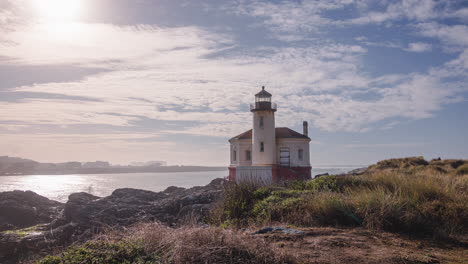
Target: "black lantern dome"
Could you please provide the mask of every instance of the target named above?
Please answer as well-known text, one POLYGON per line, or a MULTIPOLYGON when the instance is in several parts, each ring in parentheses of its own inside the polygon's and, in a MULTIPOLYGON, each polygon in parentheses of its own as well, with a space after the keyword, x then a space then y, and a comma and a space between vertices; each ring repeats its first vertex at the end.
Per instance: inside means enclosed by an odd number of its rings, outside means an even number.
POLYGON ((272 103, 271 98, 272 96, 273 95, 266 91, 264 86, 262 86, 262 90, 258 93, 255 96, 255 104, 251 104, 251 111, 276 111, 276 104, 272 103))

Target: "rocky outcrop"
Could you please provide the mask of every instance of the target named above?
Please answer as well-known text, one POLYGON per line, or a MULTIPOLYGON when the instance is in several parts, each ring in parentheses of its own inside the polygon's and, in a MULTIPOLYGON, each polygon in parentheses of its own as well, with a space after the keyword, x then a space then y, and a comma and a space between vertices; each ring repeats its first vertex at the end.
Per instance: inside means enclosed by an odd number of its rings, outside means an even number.
MULTIPOLYGON (((43 201, 36 206, 43 205, 40 210, 36 210, 34 215, 27 210, 23 211, 29 214, 30 221, 20 227, 29 226, 34 224, 48 222, 47 224, 28 229, 16 230, 0 233, 0 263, 15 263, 20 258, 33 254, 39 254, 57 246, 65 246, 77 241, 85 241, 97 233, 108 228, 121 228, 141 222, 157 221, 172 226, 190 222, 200 222, 216 201, 221 197, 224 183, 224 179, 215 179, 209 185, 187 189, 176 187, 170 187, 162 192, 155 192, 133 189, 117 189, 110 196, 102 198, 86 193, 75 193, 70 195, 68 202, 64 205, 47 199, 31 192, 25 192, 37 201, 43 201), (58 212, 51 209, 53 207, 61 210, 58 212), (36 216, 41 220, 32 221, 36 216), (46 203, 50 207, 44 207, 46 203)), ((20 208, 25 205, 18 199, 12 208, 20 208)), ((21 222, 18 217, 11 216, 8 223, 21 222)), ((0 217, 0 224, 4 221, 0 217)), ((16 212, 24 212, 19 209, 16 212)))
POLYGON ((62 210, 64 205, 58 202, 50 200, 35 193, 30 191, 12 191, 0 193, 0 231, 22 228, 28 227, 43 223, 48 223, 57 218, 62 210))

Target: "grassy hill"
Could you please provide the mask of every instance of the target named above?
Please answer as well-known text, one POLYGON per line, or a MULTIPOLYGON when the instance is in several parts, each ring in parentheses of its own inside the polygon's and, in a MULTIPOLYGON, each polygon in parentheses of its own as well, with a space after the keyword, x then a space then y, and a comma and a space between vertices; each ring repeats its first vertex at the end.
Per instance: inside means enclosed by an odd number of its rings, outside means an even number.
POLYGON ((267 224, 278 222, 300 226, 360 226, 370 229, 430 236, 450 237, 460 235, 465 235, 468 230, 468 161, 458 160, 436 160, 429 162, 420 157, 386 160, 369 167, 364 174, 357 176, 325 176, 306 182, 292 182, 277 186, 259 187, 248 185, 233 185, 228 188, 224 199, 213 213, 213 223, 229 226, 241 227, 253 224, 267 224))

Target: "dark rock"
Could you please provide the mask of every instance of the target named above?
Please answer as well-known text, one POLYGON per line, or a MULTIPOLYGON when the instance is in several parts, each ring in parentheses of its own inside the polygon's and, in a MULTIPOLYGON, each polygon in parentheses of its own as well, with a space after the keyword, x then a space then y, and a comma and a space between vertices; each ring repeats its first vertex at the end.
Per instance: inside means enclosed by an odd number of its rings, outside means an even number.
POLYGON ((329 173, 322 173, 324 174, 319 174, 314 177, 315 178, 317 178, 325 176, 329 176, 329 173))
POLYGON ((85 207, 92 202, 100 198, 98 197, 87 193, 81 192, 79 193, 74 193, 69 196, 69 200, 68 201, 65 205, 64 216, 66 221, 62 221, 65 222, 69 222, 75 219, 81 218, 86 219, 87 219, 88 215, 86 215, 86 212, 82 212, 80 209, 85 207))
POLYGON ((162 192, 164 193, 171 194, 183 191, 185 190, 185 188, 173 186, 169 186, 171 187, 165 188, 167 189, 162 192))
POLYGON ((50 200, 35 193, 30 191, 12 191, 0 193, 0 231, 12 229, 30 227, 38 224, 51 222, 55 217, 56 219, 63 208, 63 204, 55 201, 50 200))
POLYGON ((295 235, 303 235, 306 233, 302 231, 294 229, 278 227, 266 227, 252 233, 252 235, 263 234, 269 233, 278 232, 286 234, 295 235))
MULTIPOLYGON (((55 247, 62 247, 75 242, 85 241, 106 228, 120 228, 140 222, 157 221, 172 226, 181 224, 186 222, 199 223, 209 211, 214 202, 222 196, 224 179, 215 179, 209 185, 187 189, 175 187, 170 187, 162 192, 154 192, 127 188, 115 190, 110 196, 102 198, 86 193, 75 193, 70 195, 68 201, 65 205, 34 194, 29 194, 23 196, 32 195, 35 202, 42 201, 35 205, 45 209, 50 208, 63 209, 62 214, 54 210, 55 214, 46 214, 39 220, 27 222, 27 224, 45 221, 50 224, 45 226, 38 232, 29 233, 18 230, 22 235, 17 235, 5 232, 0 233, 0 253, 5 255, 0 255, 0 263, 16 263, 8 261, 16 260, 20 256, 26 257, 32 254, 37 254, 55 247)), ((17 208, 17 214, 7 223, 16 224, 19 216, 25 215, 34 220, 43 210, 32 211, 28 210, 22 211, 23 206, 32 207, 33 201, 27 202, 26 205, 22 202, 26 198, 11 199, 10 207, 17 208)), ((0 216, 6 215, 1 211, 0 216)), ((4 197, 8 194, 0 193, 4 197)), ((1 202, 5 201, 0 198, 1 202)))
POLYGON ((354 175, 352 176, 360 175, 364 174, 367 170, 367 167, 362 167, 364 168, 359 168, 352 170, 347 173, 349 175, 354 175))

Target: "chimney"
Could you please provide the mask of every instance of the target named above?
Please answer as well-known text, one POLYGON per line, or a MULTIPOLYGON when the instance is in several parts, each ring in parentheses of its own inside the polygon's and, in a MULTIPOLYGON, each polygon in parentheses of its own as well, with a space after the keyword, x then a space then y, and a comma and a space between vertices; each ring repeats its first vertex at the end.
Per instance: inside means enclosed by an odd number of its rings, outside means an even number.
POLYGON ((304 136, 308 136, 308 123, 309 122, 305 121, 303 123, 303 134, 304 136))

